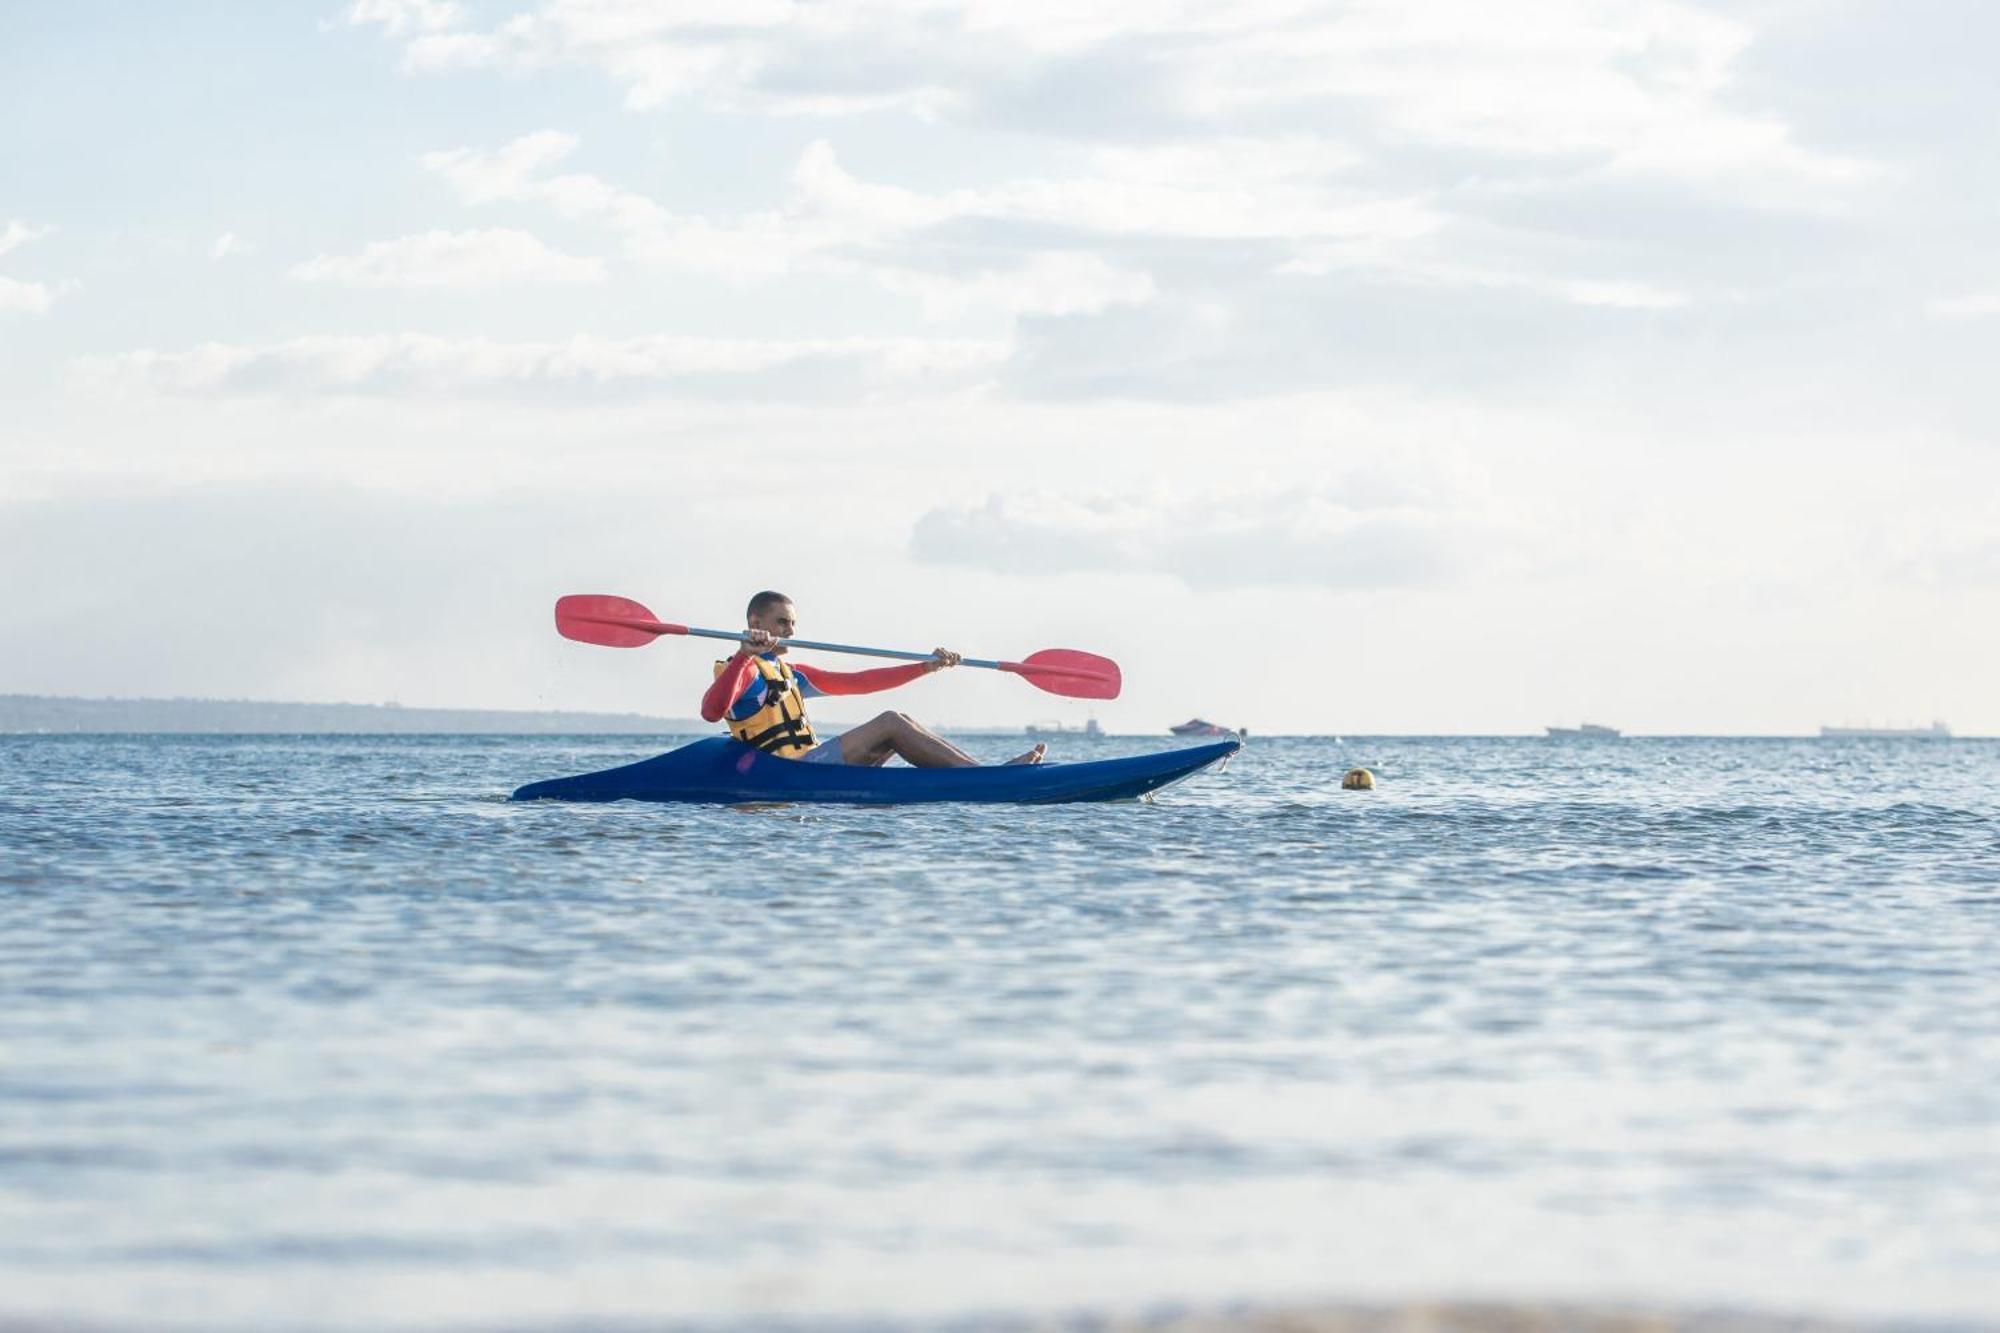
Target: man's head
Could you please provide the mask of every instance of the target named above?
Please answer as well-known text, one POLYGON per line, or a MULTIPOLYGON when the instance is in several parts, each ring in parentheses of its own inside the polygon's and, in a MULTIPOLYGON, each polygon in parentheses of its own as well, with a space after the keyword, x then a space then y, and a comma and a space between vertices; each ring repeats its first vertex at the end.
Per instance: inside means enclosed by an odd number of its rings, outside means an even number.
POLYGON ((749 600, 746 612, 747 625, 751 629, 761 629, 779 638, 790 637, 796 630, 795 610, 789 596, 775 591, 766 590, 759 592, 749 600))

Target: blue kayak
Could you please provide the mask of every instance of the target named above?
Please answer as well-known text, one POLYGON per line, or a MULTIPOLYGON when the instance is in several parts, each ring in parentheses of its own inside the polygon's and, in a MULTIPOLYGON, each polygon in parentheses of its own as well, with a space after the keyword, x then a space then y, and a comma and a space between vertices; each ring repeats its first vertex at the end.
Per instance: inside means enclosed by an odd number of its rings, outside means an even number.
POLYGON ((928 769, 809 763, 775 757, 723 736, 699 741, 654 758, 609 770, 527 784, 513 793, 512 800, 695 802, 702 803, 815 802, 862 804, 897 804, 954 802, 1009 803, 1058 803, 1134 799, 1184 778, 1238 751, 1241 743, 1234 740, 1159 753, 1085 762, 928 769))

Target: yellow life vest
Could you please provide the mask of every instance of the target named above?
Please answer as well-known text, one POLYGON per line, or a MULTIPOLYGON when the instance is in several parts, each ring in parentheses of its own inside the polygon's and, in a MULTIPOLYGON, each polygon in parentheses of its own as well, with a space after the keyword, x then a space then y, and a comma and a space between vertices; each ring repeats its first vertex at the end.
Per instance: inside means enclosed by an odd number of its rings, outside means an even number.
MULTIPOLYGON (((758 656, 751 659, 765 685, 762 707, 743 719, 727 719, 728 730, 734 738, 757 749, 785 758, 795 758, 814 748, 818 742, 805 716, 803 696, 793 672, 783 661, 758 656)), ((730 665, 724 661, 716 661, 713 671, 718 678, 730 665)))

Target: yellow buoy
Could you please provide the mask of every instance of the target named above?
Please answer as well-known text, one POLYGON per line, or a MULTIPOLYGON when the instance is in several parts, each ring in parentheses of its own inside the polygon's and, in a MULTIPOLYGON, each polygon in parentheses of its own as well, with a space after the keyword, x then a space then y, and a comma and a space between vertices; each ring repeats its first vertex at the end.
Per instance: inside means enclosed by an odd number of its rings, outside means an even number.
POLYGON ((1373 774, 1365 768, 1353 768, 1344 775, 1341 786, 1347 790, 1372 790, 1376 784, 1373 774))

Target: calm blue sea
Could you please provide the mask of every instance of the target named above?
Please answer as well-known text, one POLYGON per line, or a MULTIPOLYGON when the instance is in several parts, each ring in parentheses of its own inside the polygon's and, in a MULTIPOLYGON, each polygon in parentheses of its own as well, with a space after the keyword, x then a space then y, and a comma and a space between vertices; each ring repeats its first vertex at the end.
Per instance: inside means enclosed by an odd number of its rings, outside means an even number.
MULTIPOLYGON (((1586 1300, 1980 1323, 2000 1313, 2000 743, 1659 740, 1574 744, 1511 739, 1256 740, 1233 765, 1137 805, 903 810, 509 806, 515 784, 641 757, 665 744, 615 738, 266 738, 0 737, 0 1320, 216 1328, 580 1327, 669 1320, 843 1322, 1299 1301, 1586 1300), (1349 764, 1379 773, 1373 794, 1337 790, 1349 764)), ((1160 748, 1156 741, 1061 742, 1057 758, 1160 748)))

